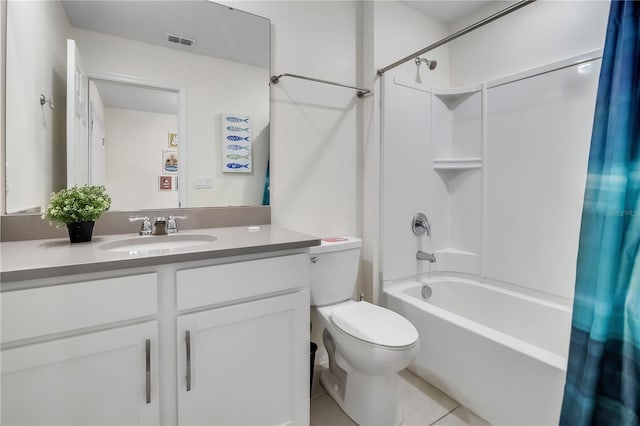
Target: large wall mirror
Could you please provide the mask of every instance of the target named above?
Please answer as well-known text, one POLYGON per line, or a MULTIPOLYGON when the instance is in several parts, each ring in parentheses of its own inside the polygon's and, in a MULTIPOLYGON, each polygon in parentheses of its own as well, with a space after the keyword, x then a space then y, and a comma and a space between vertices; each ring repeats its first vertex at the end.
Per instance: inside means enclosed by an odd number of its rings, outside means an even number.
POLYGON ((188 207, 253 206, 268 204, 269 118, 270 23, 267 19, 204 0, 144 1, 49 0, 33 1, 7 0, 6 65, 6 169, 5 214, 38 213, 46 208, 51 193, 68 186, 87 184, 104 184, 113 200, 112 211, 188 207))

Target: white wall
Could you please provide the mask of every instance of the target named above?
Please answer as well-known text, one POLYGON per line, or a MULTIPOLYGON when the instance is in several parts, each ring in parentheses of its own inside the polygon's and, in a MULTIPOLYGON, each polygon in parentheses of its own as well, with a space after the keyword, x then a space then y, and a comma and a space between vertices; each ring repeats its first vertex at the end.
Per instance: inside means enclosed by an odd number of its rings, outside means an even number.
MULTIPOLYGON (((561 1, 539 0, 457 39, 450 43, 451 81, 452 86, 461 86, 481 81, 490 80, 583 53, 603 48, 610 1, 600 0, 573 0, 561 1)), ((507 6, 513 2, 498 2, 478 10, 452 26, 451 30, 456 31, 507 6)))
POLYGON ((261 205, 263 193, 269 147, 269 110, 265 93, 269 76, 268 69, 239 64, 210 57, 190 54, 166 48, 73 28, 72 37, 76 40, 86 68, 90 72, 105 72, 137 77, 142 79, 185 86, 187 94, 188 159, 180 159, 188 174, 188 207, 196 207, 238 205, 261 205), (249 174, 228 174, 221 171, 221 113, 236 113, 250 116, 252 121, 253 172, 249 174), (195 179, 207 176, 212 178, 212 189, 195 189, 195 179))
POLYGON ((7 211, 14 212, 37 207, 46 208, 51 193, 64 187, 66 183, 66 168, 57 166, 65 163, 65 149, 66 55, 66 35, 69 30, 69 25, 60 2, 22 1, 12 1, 7 7, 7 63, 6 78, 10 83, 6 85, 7 108, 6 113, 6 126, 7 192, 6 205, 7 211), (47 104, 41 106, 39 100, 41 93, 54 100, 58 108, 51 110, 47 104))
POLYGON ((159 176, 163 175, 162 164, 162 152, 168 149, 167 133, 175 131, 177 124, 177 115, 110 108, 104 108, 105 124, 106 184, 107 191, 112 197, 112 210, 126 210, 168 208, 178 208, 178 197, 174 179, 172 191, 159 191, 159 176))
MULTIPOLYGON (((373 36, 373 47, 375 55, 374 63, 376 70, 391 64, 439 40, 449 34, 449 27, 441 22, 428 16, 422 12, 412 8, 408 4, 394 1, 373 1, 373 17, 374 21, 373 36)), ((389 71, 386 75, 392 75, 400 79, 428 86, 449 87, 449 47, 445 45, 421 56, 427 59, 439 61, 436 69, 431 71, 423 64, 418 68, 412 60, 389 71)), ((373 75, 375 70, 368 70, 369 75, 373 75)))
MULTIPOLYGON (((359 235, 360 207, 358 188, 361 173, 359 162, 360 143, 356 118, 359 102, 353 90, 284 77, 279 84, 271 86, 271 144, 272 174, 271 183, 272 223, 318 236, 359 235)), ((272 74, 293 73, 353 85, 357 83, 359 8, 356 1, 270 1, 266 2, 238 1, 225 3, 270 19, 272 26, 272 74)))

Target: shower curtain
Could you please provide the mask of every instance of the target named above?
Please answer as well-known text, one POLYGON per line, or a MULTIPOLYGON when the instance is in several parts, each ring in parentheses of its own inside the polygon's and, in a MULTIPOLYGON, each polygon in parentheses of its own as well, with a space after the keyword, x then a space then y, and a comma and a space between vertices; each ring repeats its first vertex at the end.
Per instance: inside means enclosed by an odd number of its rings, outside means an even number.
POLYGON ((268 160, 265 179, 265 183, 263 192, 263 196, 262 205, 267 206, 270 204, 270 160, 268 160))
POLYGON ((640 426, 640 420, 640 1, 613 1, 611 5, 597 98, 580 235, 569 360, 560 424, 568 426, 595 425, 640 426))

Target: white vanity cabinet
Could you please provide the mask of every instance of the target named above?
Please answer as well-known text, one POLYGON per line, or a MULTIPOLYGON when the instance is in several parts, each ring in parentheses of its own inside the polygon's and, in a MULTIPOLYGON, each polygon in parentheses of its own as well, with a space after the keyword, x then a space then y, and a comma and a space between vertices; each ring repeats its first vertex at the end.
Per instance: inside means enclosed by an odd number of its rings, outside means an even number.
POLYGON ((2 297, 1 410, 1 424, 6 425, 151 425, 159 423, 158 337, 157 322, 146 319, 156 314, 157 306, 155 273, 71 283, 55 282, 49 286, 4 292, 2 297))
POLYGON ((213 303, 226 305, 177 316, 178 368, 178 425, 261 425, 308 424, 309 314, 309 297, 308 293, 309 261, 306 253, 179 271, 177 275, 177 297, 179 310, 193 310, 213 303))
POLYGON ((309 423, 309 269, 308 248, 292 249, 188 261, 167 262, 127 269, 2 283, 1 417, 1 425, 303 425, 309 423))

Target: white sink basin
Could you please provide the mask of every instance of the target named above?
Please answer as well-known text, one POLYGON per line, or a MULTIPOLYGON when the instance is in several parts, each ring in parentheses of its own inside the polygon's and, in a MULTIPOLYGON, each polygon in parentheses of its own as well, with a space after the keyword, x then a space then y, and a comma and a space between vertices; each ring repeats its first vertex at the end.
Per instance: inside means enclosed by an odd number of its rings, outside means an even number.
POLYGON ((152 236, 144 236, 105 243, 98 246, 99 249, 114 252, 127 252, 130 254, 142 254, 165 253, 171 252, 179 249, 192 247, 211 243, 217 240, 215 236, 198 234, 172 234, 174 235, 152 236))

